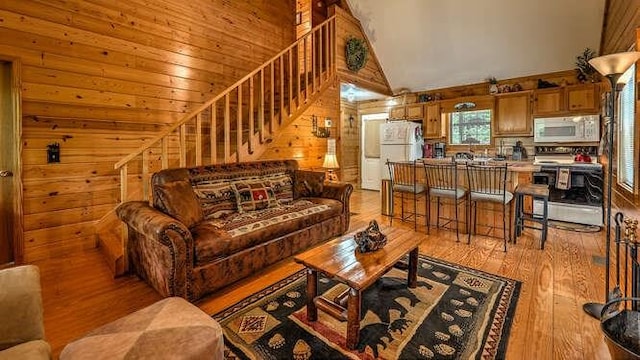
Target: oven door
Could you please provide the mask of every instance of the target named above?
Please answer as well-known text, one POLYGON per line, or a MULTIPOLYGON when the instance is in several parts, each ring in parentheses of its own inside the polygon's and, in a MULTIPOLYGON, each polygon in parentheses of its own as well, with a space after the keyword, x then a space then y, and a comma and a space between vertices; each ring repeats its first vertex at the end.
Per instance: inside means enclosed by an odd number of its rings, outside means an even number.
POLYGON ((552 202, 597 207, 602 207, 603 203, 603 177, 601 169, 594 169, 586 167, 569 167, 571 173, 570 178, 570 185, 569 189, 557 189, 556 185, 558 170, 561 166, 543 166, 540 171, 533 174, 533 182, 536 184, 544 184, 549 185, 550 196, 548 201, 552 202))

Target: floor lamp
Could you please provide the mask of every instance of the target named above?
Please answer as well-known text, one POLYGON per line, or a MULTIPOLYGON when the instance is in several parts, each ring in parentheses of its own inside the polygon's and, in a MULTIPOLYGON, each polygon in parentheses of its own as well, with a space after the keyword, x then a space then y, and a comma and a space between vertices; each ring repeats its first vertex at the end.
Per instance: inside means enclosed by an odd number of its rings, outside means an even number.
MULTIPOLYGON (((606 147, 608 164, 607 179, 607 190, 606 217, 606 255, 605 264, 606 268, 605 287, 605 302, 610 301, 609 289, 610 257, 611 233, 611 215, 613 178, 612 174, 613 168, 613 147, 615 123, 615 116, 617 92, 616 86, 620 78, 634 63, 640 59, 640 52, 624 52, 597 57, 589 60, 590 65, 609 80, 611 87, 611 94, 606 105, 610 111, 610 116, 608 124, 608 142, 606 147)), ((583 305, 583 309, 586 313, 595 318, 600 319, 604 303, 589 302, 583 305)))

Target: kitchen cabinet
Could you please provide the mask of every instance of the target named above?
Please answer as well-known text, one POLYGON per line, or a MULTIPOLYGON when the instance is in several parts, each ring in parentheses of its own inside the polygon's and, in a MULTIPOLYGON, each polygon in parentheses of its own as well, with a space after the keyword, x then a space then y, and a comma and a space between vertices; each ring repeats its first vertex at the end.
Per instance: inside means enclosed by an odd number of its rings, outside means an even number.
POLYGON ((571 112, 576 111, 582 112, 583 111, 597 111, 599 107, 599 88, 598 84, 585 84, 579 85, 569 86, 566 88, 567 110, 571 112))
POLYGON ((521 91, 521 92, 496 95, 496 111, 494 124, 494 136, 532 136, 531 104, 531 99, 532 93, 529 91, 521 91))
POLYGON ((565 115, 589 113, 597 112, 599 108, 599 84, 590 83, 588 84, 569 85, 571 86, 543 89, 537 89, 534 93, 534 98, 533 115, 565 115))
POLYGON ((425 114, 423 121, 423 134, 425 138, 438 138, 442 137, 441 124, 441 120, 440 103, 430 103, 424 106, 426 107, 425 114))
POLYGON ((564 95, 565 93, 563 88, 550 88, 548 89, 539 89, 535 91, 534 95, 534 99, 533 114, 538 115, 555 114, 563 111, 564 107, 564 95))
POLYGON ((422 103, 414 103, 416 104, 411 104, 399 106, 394 107, 390 109, 389 113, 389 117, 391 120, 418 119, 422 119, 424 115, 424 107, 422 103))

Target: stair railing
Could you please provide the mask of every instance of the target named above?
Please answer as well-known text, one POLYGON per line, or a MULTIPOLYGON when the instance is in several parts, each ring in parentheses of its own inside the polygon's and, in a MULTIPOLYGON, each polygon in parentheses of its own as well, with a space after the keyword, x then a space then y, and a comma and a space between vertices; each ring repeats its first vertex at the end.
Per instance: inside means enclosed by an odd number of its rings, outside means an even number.
POLYGON ((153 172, 171 167, 199 166, 205 164, 237 162, 256 159, 277 130, 286 125, 302 113, 320 94, 336 76, 336 25, 334 15, 219 94, 187 114, 155 138, 115 164, 115 169, 120 171, 120 201, 124 202, 134 197, 148 201, 150 197, 150 176, 153 172))

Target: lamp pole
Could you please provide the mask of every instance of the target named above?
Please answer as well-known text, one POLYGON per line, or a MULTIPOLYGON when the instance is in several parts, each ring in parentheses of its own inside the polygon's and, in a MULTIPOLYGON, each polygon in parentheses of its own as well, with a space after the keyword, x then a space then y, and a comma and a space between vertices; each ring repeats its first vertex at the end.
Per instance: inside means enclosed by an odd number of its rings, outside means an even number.
MULTIPOLYGON (((626 52, 622 53, 601 56, 590 60, 589 62, 597 71, 608 79, 611 86, 611 95, 608 102, 610 113, 608 128, 607 161, 607 189, 606 220, 605 224, 606 228, 605 249, 606 256, 605 263, 605 302, 611 301, 609 292, 610 278, 609 280, 610 270, 611 220, 612 194, 613 180, 613 146, 614 138, 617 91, 616 85, 621 76, 628 70, 631 65, 640 59, 640 52, 626 52)), ((602 303, 591 302, 583 304, 583 309, 586 313, 595 318, 600 319, 602 310, 605 305, 602 303)))

